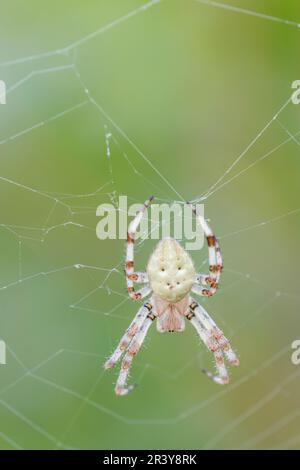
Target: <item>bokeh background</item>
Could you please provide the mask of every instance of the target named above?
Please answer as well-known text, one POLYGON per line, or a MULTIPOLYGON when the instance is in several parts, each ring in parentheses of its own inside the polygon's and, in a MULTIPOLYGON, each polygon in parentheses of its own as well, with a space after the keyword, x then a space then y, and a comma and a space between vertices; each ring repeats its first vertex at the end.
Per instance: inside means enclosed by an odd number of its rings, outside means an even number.
MULTIPOLYGON (((44 2, 13 0, 1 3, 0 78, 8 84, 7 105, 0 105, 0 181, 1 203, 0 338, 7 343, 7 365, 0 365, 0 448, 51 449, 70 448, 93 449, 300 448, 299 366, 291 364, 291 343, 300 337, 299 304, 299 147, 300 107, 290 103, 271 121, 291 95, 291 83, 299 77, 300 6, 298 0, 230 0, 230 5, 280 19, 261 17, 193 0, 166 0, 145 5, 147 0, 56 1, 44 2), (124 399, 115 396, 113 390, 118 370, 103 372, 102 365, 139 307, 127 299, 123 274, 124 240, 98 240, 96 236, 96 209, 99 204, 117 202, 119 195, 127 195, 129 202, 141 202, 153 192, 161 202, 197 198, 221 177, 267 124, 271 123, 221 182, 228 182, 205 200, 205 213, 220 240, 225 266, 219 293, 202 303, 231 340, 240 357, 241 366, 231 371, 231 384, 223 388, 207 380, 200 369, 213 366, 211 357, 188 324, 184 334, 159 335, 153 327, 132 369, 131 380, 140 386, 124 399), (108 156, 105 134, 111 134, 108 156)), ((137 247, 137 268, 143 270, 155 242, 147 241, 137 247)), ((192 254, 198 269, 206 270, 206 247, 192 254)))

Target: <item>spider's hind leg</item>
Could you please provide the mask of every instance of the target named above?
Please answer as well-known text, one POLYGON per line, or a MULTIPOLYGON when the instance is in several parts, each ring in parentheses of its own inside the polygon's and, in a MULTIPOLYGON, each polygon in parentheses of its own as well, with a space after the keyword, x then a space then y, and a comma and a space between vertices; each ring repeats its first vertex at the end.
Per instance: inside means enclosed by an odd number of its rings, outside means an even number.
POLYGON ((146 302, 139 310, 131 323, 122 337, 116 349, 105 363, 104 366, 105 369, 110 369, 117 363, 140 328, 147 316, 152 310, 152 306, 150 303, 146 302))
POLYGON ((210 379, 219 384, 224 385, 229 383, 229 377, 227 369, 225 365, 224 357, 221 348, 217 342, 213 337, 203 326, 196 318, 192 318, 191 322, 197 331, 200 337, 207 347, 213 354, 217 371, 217 375, 215 375, 211 372, 203 368, 203 371, 210 379))
POLYGON ((194 308, 195 313, 199 319, 211 336, 217 343, 220 347, 223 353, 231 365, 238 366, 239 364, 239 360, 232 348, 230 342, 225 336, 222 330, 220 330, 214 321, 210 316, 206 310, 201 305, 196 302, 192 302, 190 307, 191 311, 194 308))
POLYGON ((115 393, 122 396, 128 394, 132 389, 136 387, 136 384, 126 385, 129 373, 130 368, 132 364, 133 359, 140 349, 144 341, 148 331, 152 323, 156 317, 156 315, 150 312, 144 322, 132 340, 122 362, 120 371, 115 388, 115 393))
POLYGON ((231 365, 239 365, 239 361, 236 355, 232 349, 227 339, 208 314, 197 302, 192 301, 189 308, 189 312, 187 312, 186 317, 193 325, 199 336, 210 351, 213 353, 217 370, 217 376, 206 370, 203 371, 206 375, 216 383, 223 385, 229 383, 229 378, 224 359, 224 355, 231 365))

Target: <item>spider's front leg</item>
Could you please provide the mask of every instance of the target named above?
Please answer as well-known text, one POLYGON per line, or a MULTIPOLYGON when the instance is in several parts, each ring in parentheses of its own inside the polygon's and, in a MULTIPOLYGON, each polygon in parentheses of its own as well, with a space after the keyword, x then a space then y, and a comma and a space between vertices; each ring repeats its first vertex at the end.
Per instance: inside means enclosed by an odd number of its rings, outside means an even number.
POLYGON ((189 204, 192 209, 204 232, 207 241, 209 256, 209 274, 197 274, 196 277, 195 282, 192 288, 192 292, 202 296, 209 297, 215 294, 217 290, 221 274, 223 267, 223 263, 219 244, 216 238, 211 229, 202 215, 196 213, 196 208, 191 204, 189 204))
POLYGON ((205 370, 206 375, 215 382, 221 384, 226 384, 230 381, 224 360, 224 355, 231 365, 239 366, 239 361, 228 340, 202 306, 200 306, 197 302, 192 301, 189 307, 189 312, 186 313, 186 318, 191 321, 201 339, 212 353, 213 352, 216 364, 218 375, 215 375, 210 372, 205 370))
POLYGON ((135 300, 139 300, 143 298, 151 293, 151 289, 148 283, 148 278, 146 273, 139 273, 135 272, 134 267, 134 252, 135 234, 138 227, 141 221, 145 211, 148 207, 153 199, 152 195, 148 200, 146 200, 142 208, 131 222, 128 228, 127 241, 126 256, 125 271, 127 286, 128 293, 131 299, 135 300), (147 284, 143 288, 136 292, 134 286, 134 282, 139 282, 147 284))

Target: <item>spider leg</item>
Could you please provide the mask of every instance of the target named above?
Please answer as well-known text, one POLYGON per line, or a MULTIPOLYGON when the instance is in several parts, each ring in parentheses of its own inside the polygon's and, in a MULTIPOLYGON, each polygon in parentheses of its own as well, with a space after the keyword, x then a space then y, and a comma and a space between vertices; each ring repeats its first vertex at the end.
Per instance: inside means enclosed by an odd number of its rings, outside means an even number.
POLYGON ((145 211, 153 199, 152 195, 148 200, 146 200, 142 208, 128 226, 127 243, 126 254, 125 271, 127 286, 128 293, 131 299, 135 300, 139 300, 145 296, 150 294, 151 290, 149 286, 142 289, 136 292, 134 286, 134 282, 148 282, 146 273, 136 273, 134 269, 134 250, 135 234, 138 227, 141 221, 145 211))
POLYGON ((227 370, 224 362, 224 358, 221 350, 218 344, 201 323, 196 317, 189 319, 196 330, 200 338, 211 352, 213 353, 217 369, 218 375, 214 375, 214 374, 208 371, 204 370, 204 373, 216 383, 223 385, 229 383, 229 378, 227 370))
POLYGON ((201 273, 196 273, 195 280, 195 284, 199 284, 203 286, 209 286, 210 284, 209 279, 209 275, 201 273))
POLYGON ((225 336, 222 330, 220 330, 214 321, 210 316, 203 306, 194 301, 190 305, 190 312, 194 312, 199 320, 209 332, 212 337, 216 340, 218 344, 221 348, 229 363, 232 365, 239 366, 239 360, 232 348, 230 342, 225 336))
POLYGON ((194 280, 194 283, 191 290, 194 293, 198 295, 208 297, 213 295, 216 291, 217 290, 221 271, 218 276, 214 276, 210 274, 207 274, 197 273, 194 280))
POLYGON ((217 369, 218 374, 215 375, 208 371, 204 370, 205 374, 216 383, 221 384, 227 384, 229 381, 229 376, 225 365, 223 353, 224 353, 231 364, 238 365, 238 360, 228 341, 209 316, 205 310, 201 310, 200 305, 193 301, 190 305, 189 311, 186 315, 186 317, 192 324, 196 330, 199 336, 209 350, 213 353, 217 369))
POLYGON ((152 323, 157 316, 153 313, 149 312, 146 318, 135 335, 131 342, 122 362, 120 371, 115 388, 115 393, 118 395, 125 395, 129 393, 137 384, 126 385, 129 373, 130 368, 134 357, 138 352, 144 341, 148 331, 152 323))
POLYGON ((105 369, 111 369, 118 361, 127 348, 133 338, 139 330, 145 320, 152 310, 152 305, 147 302, 141 307, 127 329, 125 333, 122 337, 116 349, 105 363, 104 366, 105 369))
POLYGON ((196 208, 192 204, 188 203, 192 209, 195 215, 203 230, 207 240, 209 256, 209 275, 197 274, 196 279, 196 283, 193 285, 192 290, 196 294, 207 297, 214 295, 217 289, 223 266, 222 258, 220 249, 219 244, 216 238, 211 229, 202 215, 196 213, 196 208), (206 287, 201 287, 201 285, 208 286, 206 287))
MULTIPOLYGON (((146 272, 133 272, 133 273, 128 275, 128 278, 138 283, 145 284, 149 283, 149 281, 148 276, 146 272)), ((125 273, 126 275, 126 272, 125 273)))

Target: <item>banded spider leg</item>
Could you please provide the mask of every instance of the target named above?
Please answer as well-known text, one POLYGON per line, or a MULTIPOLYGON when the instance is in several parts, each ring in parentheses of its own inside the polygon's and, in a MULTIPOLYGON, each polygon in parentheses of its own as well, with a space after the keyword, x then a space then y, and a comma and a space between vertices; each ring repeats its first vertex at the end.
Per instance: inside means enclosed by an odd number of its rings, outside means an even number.
POLYGON ((239 361, 228 340, 224 335, 222 331, 218 328, 216 324, 203 307, 193 300, 192 301, 189 307, 189 311, 186 315, 186 317, 193 325, 201 339, 210 351, 213 352, 217 370, 217 376, 206 370, 202 371, 215 382, 221 384, 227 384, 229 380, 228 372, 227 371, 224 360, 224 355, 231 365, 239 366, 239 361))
POLYGON ((132 300, 139 300, 145 297, 151 293, 151 287, 150 289, 147 273, 143 272, 137 273, 134 269, 134 252, 135 234, 138 227, 141 221, 145 211, 153 199, 152 195, 148 200, 146 200, 141 210, 137 213, 136 217, 132 220, 128 227, 127 242, 126 254, 125 271, 127 286, 128 294, 132 300), (146 285, 136 292, 134 286, 134 282, 143 283, 146 285))
POLYGON ((217 290, 219 283, 220 278, 223 267, 223 263, 219 244, 216 238, 211 229, 204 218, 201 214, 197 214, 196 209, 192 204, 188 203, 192 209, 194 213, 204 232, 207 241, 209 256, 209 274, 196 274, 195 282, 192 288, 192 292, 197 294, 201 296, 209 297, 215 294, 217 290))
POLYGON ((118 361, 124 352, 125 354, 121 366, 115 389, 116 395, 127 395, 136 385, 126 385, 130 368, 133 358, 138 352, 147 334, 149 328, 156 317, 156 315, 152 310, 152 305, 149 303, 145 303, 140 309, 124 335, 116 349, 104 365, 105 369, 111 369, 118 361))

